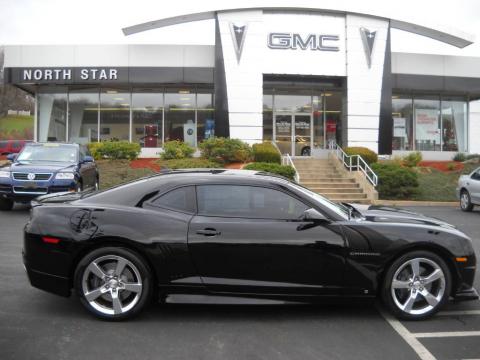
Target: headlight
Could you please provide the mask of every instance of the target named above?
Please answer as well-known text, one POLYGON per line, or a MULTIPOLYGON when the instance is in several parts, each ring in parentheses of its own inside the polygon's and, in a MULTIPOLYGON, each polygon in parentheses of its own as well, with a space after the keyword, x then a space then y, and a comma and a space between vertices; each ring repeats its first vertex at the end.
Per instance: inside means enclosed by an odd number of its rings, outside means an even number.
POLYGON ((66 179, 70 180, 74 179, 74 174, 70 172, 59 172, 61 173, 57 173, 55 178, 58 179, 66 179))
POLYGON ((0 178, 10 178, 10 172, 8 171, 0 171, 0 178))

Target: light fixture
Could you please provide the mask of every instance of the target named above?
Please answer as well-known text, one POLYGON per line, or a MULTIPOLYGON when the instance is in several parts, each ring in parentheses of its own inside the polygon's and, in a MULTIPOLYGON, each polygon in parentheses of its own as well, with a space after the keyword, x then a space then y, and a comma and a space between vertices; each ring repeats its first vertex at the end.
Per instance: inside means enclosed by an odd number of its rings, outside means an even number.
POLYGON ((324 96, 329 97, 327 96, 332 96, 332 93, 325 93, 324 96))
POLYGON ((109 94, 114 94, 119 93, 115 90, 107 90, 106 93, 109 94))
POLYGON ((191 92, 188 90, 179 90, 179 92, 177 93, 182 94, 188 94, 191 92))
POLYGON ((185 101, 189 101, 192 99, 189 97, 183 97, 181 98, 180 99, 180 100, 185 101))
POLYGON ((121 101, 125 100, 124 99, 120 97, 115 97, 117 98, 113 98, 113 100, 121 101))
POLYGON ((121 103, 120 106, 130 106, 130 104, 128 103, 121 103))

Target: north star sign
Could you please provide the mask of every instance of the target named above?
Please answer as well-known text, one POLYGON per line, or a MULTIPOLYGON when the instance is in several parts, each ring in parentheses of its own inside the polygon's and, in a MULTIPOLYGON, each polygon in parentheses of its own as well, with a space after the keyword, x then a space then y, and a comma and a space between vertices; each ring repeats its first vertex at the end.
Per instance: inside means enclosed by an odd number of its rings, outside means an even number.
POLYGON ((334 45, 339 41, 339 35, 322 35, 310 34, 303 36, 296 33, 269 33, 267 43, 268 47, 272 49, 295 49, 308 50, 332 51, 336 52, 339 51, 339 47, 334 45))
MULTIPOLYGON (((68 68, 57 69, 43 68, 41 69, 23 69, 22 74, 22 81, 39 81, 60 80, 64 81, 73 79, 73 70, 68 68)), ((118 80, 118 73, 117 69, 107 68, 109 69, 104 68, 100 69, 96 68, 80 68, 82 69, 74 69, 79 72, 78 76, 80 80, 118 80)))

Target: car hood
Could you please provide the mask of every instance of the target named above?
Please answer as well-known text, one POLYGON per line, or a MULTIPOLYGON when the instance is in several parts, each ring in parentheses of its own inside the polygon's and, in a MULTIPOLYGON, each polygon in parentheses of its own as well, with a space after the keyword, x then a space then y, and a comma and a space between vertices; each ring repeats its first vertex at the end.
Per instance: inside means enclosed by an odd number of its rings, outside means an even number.
POLYGON ((398 223, 419 224, 433 226, 437 226, 449 228, 456 228, 456 227, 442 220, 431 217, 429 217, 419 213, 403 209, 393 207, 373 205, 369 205, 349 204, 360 212, 366 221, 388 223, 398 223))
POLYGON ((55 163, 51 163, 47 164, 42 162, 16 162, 7 166, 1 169, 4 170, 9 170, 13 172, 20 172, 24 173, 29 172, 53 172, 53 173, 61 171, 71 171, 75 168, 75 164, 63 162, 55 163))

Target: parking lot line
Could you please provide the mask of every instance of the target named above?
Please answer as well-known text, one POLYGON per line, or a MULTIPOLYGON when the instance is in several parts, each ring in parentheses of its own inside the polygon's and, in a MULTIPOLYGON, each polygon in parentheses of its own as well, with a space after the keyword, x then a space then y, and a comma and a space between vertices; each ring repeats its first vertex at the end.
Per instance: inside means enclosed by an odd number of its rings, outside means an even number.
POLYGON ((414 337, 419 338, 430 338, 451 337, 461 337, 476 336, 480 336, 480 331, 455 331, 451 332, 438 332, 416 333, 411 333, 414 337))
POLYGON ((464 311, 458 310, 460 311, 442 311, 436 314, 438 316, 451 316, 470 315, 480 315, 480 310, 462 310, 464 311))
POLYGON ((384 311, 380 306, 377 306, 377 309, 383 317, 402 338, 406 341, 419 357, 422 360, 436 360, 436 359, 418 339, 398 320, 394 318, 389 314, 384 311))

